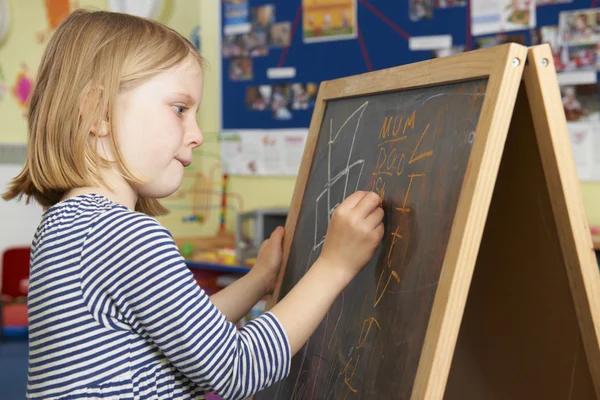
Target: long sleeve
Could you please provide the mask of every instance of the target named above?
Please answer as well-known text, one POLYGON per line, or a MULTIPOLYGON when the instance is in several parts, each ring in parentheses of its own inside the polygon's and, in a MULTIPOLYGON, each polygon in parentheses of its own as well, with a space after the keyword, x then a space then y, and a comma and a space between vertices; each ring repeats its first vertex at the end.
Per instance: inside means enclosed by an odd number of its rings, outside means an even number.
POLYGON ((227 399, 243 399, 287 376, 290 366, 290 346, 284 330, 274 314, 266 313, 238 330, 211 302, 209 298, 194 280, 169 233, 154 219, 138 213, 117 209, 103 214, 87 236, 82 254, 81 279, 85 302, 95 319, 111 329, 132 331, 154 344, 175 367, 204 390, 212 391, 227 399))

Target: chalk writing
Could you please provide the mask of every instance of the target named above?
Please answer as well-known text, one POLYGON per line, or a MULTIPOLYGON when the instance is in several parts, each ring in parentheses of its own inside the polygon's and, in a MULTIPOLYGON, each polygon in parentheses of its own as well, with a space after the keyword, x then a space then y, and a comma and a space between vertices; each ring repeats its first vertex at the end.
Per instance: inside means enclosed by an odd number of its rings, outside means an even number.
POLYGON ((409 397, 427 324, 427 317, 439 278, 439 268, 458 199, 485 92, 485 83, 472 82, 373 95, 360 98, 331 99, 326 102, 308 169, 309 173, 298 213, 298 228, 289 249, 289 271, 285 275, 282 293, 287 293, 305 272, 306 250, 313 251, 312 262, 319 256, 330 219, 336 208, 347 196, 357 190, 370 190, 377 194, 385 211, 385 234, 378 250, 358 278, 343 291, 293 362, 290 378, 260 399, 336 399, 409 397))
POLYGON ((315 212, 315 230, 313 250, 317 250, 324 242, 328 224, 333 213, 339 204, 331 204, 331 188, 339 181, 344 179, 344 189, 341 201, 345 199, 348 194, 348 183, 350 174, 358 174, 355 185, 351 188, 350 193, 355 192, 358 188, 365 160, 359 159, 351 163, 354 144, 360 124, 361 118, 368 105, 368 100, 351 114, 333 136, 333 120, 329 120, 328 163, 328 180, 322 192, 317 196, 316 203, 316 210, 321 210, 319 203, 326 197, 327 201, 326 206, 326 222, 325 217, 318 212, 315 212), (352 140, 350 149, 347 158, 345 168, 340 171, 332 178, 331 171, 332 159, 331 154, 333 145, 337 142, 339 136, 350 123, 349 130, 352 134, 352 140), (356 117, 355 125, 351 121, 356 117))
MULTIPOLYGON (((372 174, 375 178, 372 184, 372 191, 378 194, 382 201, 386 198, 387 179, 401 179, 406 165, 406 153, 400 151, 396 146, 410 139, 411 134, 404 135, 408 129, 414 129, 417 114, 415 109, 408 118, 401 116, 390 116, 384 118, 379 134, 377 147, 379 150, 375 170, 372 174)), ((373 307, 378 307, 391 282, 400 284, 401 280, 400 276, 393 266, 393 256, 396 245, 404 237, 400 232, 401 225, 398 225, 390 235, 391 239, 386 256, 386 262, 380 273, 374 295, 373 307)), ((358 345, 353 347, 348 356, 348 360, 339 373, 344 376, 344 383, 349 392, 356 393, 359 389, 352 381, 360 359, 360 355, 353 352, 363 347, 373 326, 381 331, 381 325, 374 317, 370 317, 363 321, 358 341, 358 345)), ((408 163, 410 165, 433 155, 433 150, 421 151, 420 147, 431 125, 427 124, 416 141, 408 163)), ((414 180, 425 176, 425 173, 410 173, 408 177, 407 189, 401 206, 394 209, 402 214, 410 212, 409 199, 414 180)))
POLYGON ((422 153, 416 157, 415 158, 415 154, 420 145, 423 138, 427 132, 430 126, 428 123, 422 134, 412 154, 410 159, 409 164, 411 164, 423 158, 433 155, 433 151, 429 151, 422 153))
POLYGON ((378 139, 384 139, 390 136, 394 137, 400 134, 401 130, 403 135, 409 127, 414 129, 414 125, 416 116, 416 110, 413 110, 411 116, 407 118, 398 115, 394 116, 384 117, 381 129, 379 134, 378 139), (391 126, 393 121, 393 127, 391 126), (390 129, 392 130, 390 134, 390 129))
POLYGON ((409 195, 413 180, 416 177, 421 177, 426 175, 424 174, 411 174, 408 176, 410 179, 408 186, 404 199, 402 207, 396 208, 397 211, 404 212, 409 212, 410 208, 406 207, 406 204, 408 200, 409 195))
POLYGON ((397 241, 403 237, 397 233, 399 232, 400 226, 398 226, 395 231, 391 234, 392 238, 392 242, 388 250, 386 267, 381 272, 376 289, 376 295, 374 303, 374 307, 378 305, 387 289, 392 277, 400 284, 400 279, 398 275, 395 271, 391 269, 392 265, 392 255, 397 241), (386 280, 383 278, 386 272, 389 272, 389 275, 386 280), (385 283, 380 293, 380 288, 384 279, 385 283))

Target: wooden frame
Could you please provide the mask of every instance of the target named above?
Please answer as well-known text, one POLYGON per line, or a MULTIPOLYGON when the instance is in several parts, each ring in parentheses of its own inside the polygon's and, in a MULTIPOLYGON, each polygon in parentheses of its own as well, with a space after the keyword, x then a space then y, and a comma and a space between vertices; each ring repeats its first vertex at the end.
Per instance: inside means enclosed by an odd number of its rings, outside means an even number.
POLYGON ((267 307, 270 308, 278 301, 296 226, 327 102, 331 100, 438 85, 487 77, 487 88, 456 211, 412 391, 412 399, 441 399, 444 395, 472 279, 509 128, 524 73, 527 90, 533 109, 535 128, 543 155, 544 167, 558 229, 566 233, 560 236, 570 283, 597 397, 600 398, 600 284, 597 271, 590 269, 593 254, 591 241, 582 211, 574 166, 564 149, 569 149, 565 123, 554 125, 549 122, 551 114, 563 111, 556 109, 561 103, 553 68, 543 69, 532 60, 546 59, 551 64, 552 58, 547 45, 529 49, 514 43, 495 47, 322 83, 317 100, 286 226, 284 245, 283 266, 276 289, 267 307), (531 65, 525 68, 528 59, 531 65))
POLYGON ((588 363, 595 388, 596 396, 600 399, 600 282, 594 249, 582 199, 581 191, 570 144, 566 119, 554 117, 563 114, 562 101, 553 62, 553 55, 548 45, 530 47, 528 54, 528 62, 524 72, 524 82, 527 92, 542 162, 557 227, 560 241, 579 324, 588 363))

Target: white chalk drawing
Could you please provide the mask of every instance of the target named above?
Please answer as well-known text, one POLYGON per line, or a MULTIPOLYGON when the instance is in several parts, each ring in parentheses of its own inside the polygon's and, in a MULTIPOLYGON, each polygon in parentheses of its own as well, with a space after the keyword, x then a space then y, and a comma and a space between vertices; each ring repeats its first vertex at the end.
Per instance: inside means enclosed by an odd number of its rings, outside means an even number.
POLYGON ((349 195, 357 191, 364 166, 365 160, 361 159, 351 162, 354 144, 362 116, 368 105, 368 101, 360 106, 357 110, 353 112, 333 136, 333 119, 330 119, 328 150, 328 180, 323 190, 316 199, 315 216, 315 231, 313 251, 317 250, 323 243, 325 239, 325 235, 319 235, 318 232, 325 232, 332 215, 339 204, 349 195), (332 159, 331 155, 332 149, 341 133, 344 129, 358 113, 358 117, 353 132, 352 140, 345 167, 332 177, 332 173, 331 169, 332 159), (344 186, 343 195, 341 201, 332 205, 331 196, 332 187, 342 180, 344 186), (323 220, 324 216, 320 217, 319 210, 319 202, 326 197, 327 215, 327 222, 323 220), (349 177, 357 172, 358 174, 354 187, 348 188, 349 177), (319 229, 320 226, 325 229, 319 229), (319 224, 326 224, 322 226, 319 224))

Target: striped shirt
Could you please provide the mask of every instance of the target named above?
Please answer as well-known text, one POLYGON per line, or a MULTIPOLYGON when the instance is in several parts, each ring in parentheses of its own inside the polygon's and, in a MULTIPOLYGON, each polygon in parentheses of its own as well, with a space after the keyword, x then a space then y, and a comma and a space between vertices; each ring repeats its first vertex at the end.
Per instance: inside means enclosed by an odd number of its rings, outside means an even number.
POLYGON ((30 284, 28 301, 30 338, 27 398, 60 399, 205 399, 205 392, 214 392, 227 399, 243 399, 285 377, 290 369, 290 346, 282 326, 273 314, 266 313, 239 329, 219 312, 193 278, 169 233, 153 218, 130 210, 99 195, 83 195, 62 201, 45 212, 32 242, 30 284))

